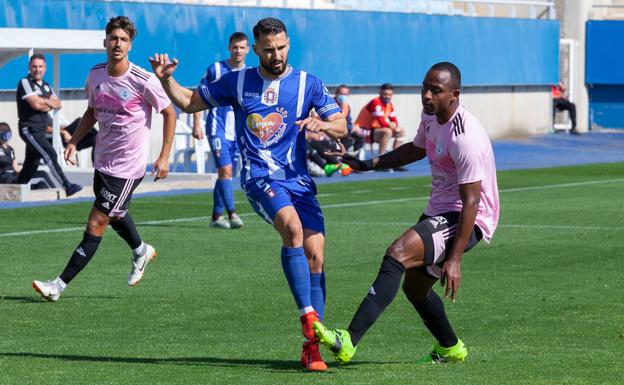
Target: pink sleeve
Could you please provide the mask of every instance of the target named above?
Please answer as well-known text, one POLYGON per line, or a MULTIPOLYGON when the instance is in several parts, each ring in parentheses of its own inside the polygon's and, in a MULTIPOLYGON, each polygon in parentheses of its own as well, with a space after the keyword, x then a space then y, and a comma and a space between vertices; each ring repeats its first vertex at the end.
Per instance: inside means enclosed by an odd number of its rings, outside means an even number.
POLYGON ((92 81, 91 77, 91 73, 90 73, 86 81, 85 87, 85 91, 87 95, 88 101, 88 106, 92 108, 94 108, 95 104, 95 100, 91 87, 91 83, 92 81))
POLYGON ((475 137, 471 138, 465 134, 461 134, 449 143, 449 154, 453 160, 456 166, 458 178, 457 184, 465 184, 484 180, 485 176, 485 166, 479 141, 475 137))
POLYGON ((414 145, 420 148, 426 149, 426 132, 425 121, 421 119, 416 135, 413 141, 414 145))
POLYGON ((148 103, 158 112, 160 112, 170 105, 171 105, 171 102, 159 81, 154 74, 150 74, 150 76, 146 84, 144 92, 144 96, 148 103))

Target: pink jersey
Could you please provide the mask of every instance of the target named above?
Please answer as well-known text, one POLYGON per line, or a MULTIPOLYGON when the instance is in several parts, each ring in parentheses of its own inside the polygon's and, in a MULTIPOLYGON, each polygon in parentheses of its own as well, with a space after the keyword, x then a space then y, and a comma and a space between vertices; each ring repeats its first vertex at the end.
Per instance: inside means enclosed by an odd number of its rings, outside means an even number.
POLYGON ((481 189, 480 200, 476 223, 482 231, 484 240, 490 241, 497 226, 499 214, 499 201, 495 163, 492 147, 488 135, 475 117, 460 105, 450 120, 444 124, 439 124, 434 116, 423 115, 420 125, 413 143, 417 146, 425 149, 430 163, 432 175, 432 190, 428 206, 425 210, 425 214, 431 216, 451 211, 461 211, 462 207, 458 185, 481 181, 481 189))
POLYGON ((105 174, 125 179, 134 179, 141 178, 145 175, 148 158, 150 130, 151 126, 152 108, 159 112, 168 107, 171 103, 160 83, 154 75, 131 63, 127 72, 119 77, 112 77, 107 74, 106 63, 95 65, 91 70, 87 80, 86 90, 88 95, 88 105, 93 108, 99 127, 95 148, 95 168, 105 174))

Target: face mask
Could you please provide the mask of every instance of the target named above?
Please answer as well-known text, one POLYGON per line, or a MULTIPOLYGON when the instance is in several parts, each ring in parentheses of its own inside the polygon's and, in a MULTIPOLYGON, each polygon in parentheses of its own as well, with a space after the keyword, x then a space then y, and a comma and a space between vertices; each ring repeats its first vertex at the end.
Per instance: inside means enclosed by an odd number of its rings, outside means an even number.
POLYGON ((339 95, 336 97, 336 101, 341 104, 345 103, 347 100, 347 95, 339 95))
POLYGON ((384 104, 388 104, 391 103, 391 98, 384 98, 382 99, 384 104))
POLYGON ((7 142, 10 140, 12 135, 11 131, 6 131, 1 133, 0 134, 0 141, 7 142))

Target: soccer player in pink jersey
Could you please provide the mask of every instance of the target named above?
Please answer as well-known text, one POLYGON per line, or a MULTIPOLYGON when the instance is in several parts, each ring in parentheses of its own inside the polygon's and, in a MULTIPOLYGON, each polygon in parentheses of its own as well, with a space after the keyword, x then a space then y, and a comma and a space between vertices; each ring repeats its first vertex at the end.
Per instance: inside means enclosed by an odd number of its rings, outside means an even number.
POLYGON ((455 302, 457 291, 460 285, 462 256, 482 239, 489 243, 496 228, 499 214, 499 202, 494 155, 491 144, 486 132, 475 117, 460 104, 461 73, 456 66, 446 61, 431 66, 425 77, 422 90, 423 118, 413 142, 404 144, 393 151, 363 162, 345 154, 343 158, 353 169, 364 171, 399 167, 427 157, 430 163, 433 181, 430 200, 418 223, 407 230, 388 247, 377 277, 353 318, 347 330, 338 329, 330 330, 319 322, 314 324, 315 331, 321 342, 332 350, 337 360, 344 363, 352 358, 362 337, 396 296, 404 274, 403 290, 428 329, 437 341, 432 352, 420 359, 418 363, 439 363, 464 361, 468 353, 464 344, 455 334, 446 315, 442 301, 431 287, 440 277, 445 288, 445 296, 455 302))
POLYGON ((96 65, 91 69, 87 81, 88 106, 75 133, 66 148, 64 155, 67 162, 73 164, 77 144, 97 122, 100 130, 96 138, 94 186, 95 200, 82 241, 75 250, 63 272, 52 281, 33 281, 33 288, 49 301, 57 301, 67 285, 88 263, 95 254, 108 223, 127 243, 133 252, 132 269, 128 278, 128 285, 133 286, 142 279, 146 265, 157 255, 154 247, 143 242, 132 218, 127 212, 132 194, 145 175, 148 155, 152 108, 162 114, 164 119, 162 148, 158 159, 154 162, 152 172, 156 180, 166 178, 168 173, 169 157, 175 129, 176 115, 170 100, 155 76, 130 62, 128 58, 136 32, 135 26, 127 17, 120 16, 110 19, 106 27, 106 36, 104 43, 107 55, 107 62, 96 65))

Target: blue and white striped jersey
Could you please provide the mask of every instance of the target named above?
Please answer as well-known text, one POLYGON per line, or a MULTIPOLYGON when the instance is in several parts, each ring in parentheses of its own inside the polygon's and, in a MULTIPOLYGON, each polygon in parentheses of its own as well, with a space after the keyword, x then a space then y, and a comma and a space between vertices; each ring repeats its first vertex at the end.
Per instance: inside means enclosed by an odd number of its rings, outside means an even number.
POLYGON ((240 71, 227 73, 215 82, 200 85, 198 91, 205 104, 210 107, 232 105, 236 118, 236 136, 242 156, 241 184, 256 178, 267 178, 275 180, 309 177, 306 165, 306 149, 305 132, 300 130, 293 122, 306 118, 313 108, 323 118, 341 112, 340 108, 319 79, 312 75, 289 66, 284 74, 277 79, 264 79, 257 67, 244 69, 240 71))
MULTIPOLYGON (((236 136, 235 133, 234 114, 232 106, 222 106, 224 107, 210 108, 206 117, 206 134, 212 137, 216 136, 217 132, 222 133, 227 140, 235 140, 236 136)), ((226 60, 215 62, 207 68, 205 76, 200 80, 200 85, 206 85, 219 79, 220 77, 229 72, 238 71, 238 69, 232 69, 226 60)))

